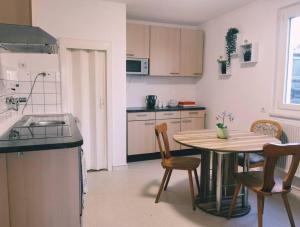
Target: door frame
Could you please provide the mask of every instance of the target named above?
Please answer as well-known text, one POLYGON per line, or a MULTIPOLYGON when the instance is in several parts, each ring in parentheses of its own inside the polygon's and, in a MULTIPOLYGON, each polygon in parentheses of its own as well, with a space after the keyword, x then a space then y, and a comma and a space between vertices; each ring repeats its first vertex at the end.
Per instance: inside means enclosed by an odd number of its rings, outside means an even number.
POLYGON ((107 42, 91 40, 87 40, 67 38, 59 38, 59 65, 61 74, 62 94, 64 93, 66 95, 62 95, 62 107, 63 112, 70 112, 72 108, 74 101, 72 95, 72 91, 68 85, 72 83, 72 76, 69 70, 71 62, 68 61, 68 49, 93 50, 105 52, 106 58, 106 117, 107 121, 106 126, 106 131, 107 139, 106 137, 107 166, 109 171, 113 170, 112 169, 112 165, 113 153, 112 155, 113 147, 113 123, 112 118, 113 114, 112 109, 112 52, 111 43, 107 42))

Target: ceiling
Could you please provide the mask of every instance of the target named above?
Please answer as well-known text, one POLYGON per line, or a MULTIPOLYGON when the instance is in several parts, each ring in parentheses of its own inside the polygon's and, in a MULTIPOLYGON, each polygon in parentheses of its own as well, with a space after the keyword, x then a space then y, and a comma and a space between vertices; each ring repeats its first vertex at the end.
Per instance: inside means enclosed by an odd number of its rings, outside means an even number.
POLYGON ((186 25, 198 25, 221 14, 231 11, 240 7, 254 0, 106 0, 109 1, 127 3, 127 15, 128 19, 142 20, 165 23, 170 23, 186 25))

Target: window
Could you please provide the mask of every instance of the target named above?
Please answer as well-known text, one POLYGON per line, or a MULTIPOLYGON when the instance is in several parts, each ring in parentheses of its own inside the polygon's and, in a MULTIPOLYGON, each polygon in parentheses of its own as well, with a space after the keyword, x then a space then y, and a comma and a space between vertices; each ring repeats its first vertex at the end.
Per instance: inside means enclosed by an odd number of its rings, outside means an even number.
POLYGON ((279 10, 278 17, 278 33, 277 50, 277 67, 276 74, 277 78, 275 87, 274 106, 274 115, 283 115, 284 117, 299 118, 300 120, 300 31, 300 4, 296 4, 288 7, 283 8, 279 10))

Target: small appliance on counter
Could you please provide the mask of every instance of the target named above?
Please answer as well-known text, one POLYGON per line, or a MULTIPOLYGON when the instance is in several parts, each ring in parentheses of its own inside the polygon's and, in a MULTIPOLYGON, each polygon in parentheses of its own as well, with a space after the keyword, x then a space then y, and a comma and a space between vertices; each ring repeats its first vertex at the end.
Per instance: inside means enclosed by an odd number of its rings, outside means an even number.
POLYGON ((169 100, 167 107, 174 108, 178 106, 178 104, 177 100, 173 99, 169 100))
POLYGON ((145 99, 147 107, 150 108, 155 108, 157 97, 156 95, 150 95, 146 96, 146 99, 145 99))
POLYGON ((178 104, 179 107, 196 107, 197 106, 195 101, 179 101, 178 104))

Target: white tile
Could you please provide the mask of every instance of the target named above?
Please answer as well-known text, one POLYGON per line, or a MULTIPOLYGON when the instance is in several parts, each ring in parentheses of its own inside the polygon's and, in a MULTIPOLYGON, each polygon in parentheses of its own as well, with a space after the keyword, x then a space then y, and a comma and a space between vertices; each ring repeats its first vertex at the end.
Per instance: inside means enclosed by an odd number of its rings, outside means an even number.
POLYGON ((31 81, 31 76, 29 71, 21 70, 19 70, 17 76, 18 74, 18 81, 31 81))
POLYGON ((45 113, 48 113, 46 114, 51 113, 59 113, 57 110, 57 106, 55 105, 45 105, 45 113))
POLYGON ((45 104, 56 104, 57 102, 56 98, 56 94, 45 94, 45 104))
POLYGON ((44 102, 44 95, 42 94, 32 94, 32 104, 44 104, 45 100, 44 102))
POLYGON ((46 93, 50 93, 55 94, 56 92, 56 83, 54 82, 45 82, 44 85, 44 92, 46 93))
POLYGON ((43 82, 36 82, 33 89, 33 93, 44 93, 44 89, 43 82))
POLYGON ((44 81, 47 82, 55 82, 56 80, 56 72, 45 72, 48 74, 44 77, 44 81))
POLYGON ((56 73, 56 81, 59 82, 61 81, 61 77, 60 72, 56 72, 55 75, 56 73))
POLYGON ((33 105, 33 112, 34 114, 45 113, 45 110, 44 105, 33 105))
POLYGON ((25 93, 29 94, 31 87, 32 86, 30 81, 26 81, 26 82, 24 81, 22 81, 18 83, 19 85, 19 87, 16 87, 16 93, 21 93, 25 94, 25 93))
POLYGON ((33 110, 32 105, 29 104, 25 107, 24 112, 23 110, 24 106, 23 104, 19 106, 18 114, 21 115, 23 111, 23 114, 23 115, 32 114, 33 113, 32 108, 33 110))
POLYGON ((61 94, 57 94, 57 104, 61 104, 62 103, 62 99, 61 94))

